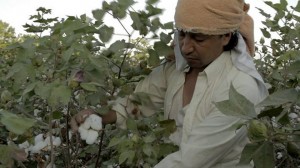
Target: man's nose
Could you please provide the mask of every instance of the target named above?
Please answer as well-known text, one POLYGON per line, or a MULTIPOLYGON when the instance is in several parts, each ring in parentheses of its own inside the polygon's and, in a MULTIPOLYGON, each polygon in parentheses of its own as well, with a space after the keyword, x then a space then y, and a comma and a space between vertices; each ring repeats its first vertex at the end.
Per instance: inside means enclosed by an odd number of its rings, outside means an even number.
POLYGON ((194 48, 193 47, 193 39, 190 37, 191 36, 187 34, 182 40, 181 51, 182 53, 186 55, 191 53, 192 52, 194 48))

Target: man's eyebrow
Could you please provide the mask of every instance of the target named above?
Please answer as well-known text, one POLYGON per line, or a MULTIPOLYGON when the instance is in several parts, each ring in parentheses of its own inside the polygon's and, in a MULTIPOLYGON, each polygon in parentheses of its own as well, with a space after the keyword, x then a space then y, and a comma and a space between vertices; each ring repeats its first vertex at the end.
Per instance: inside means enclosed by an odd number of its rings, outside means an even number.
POLYGON ((209 35, 205 35, 201 33, 191 33, 191 36, 195 38, 208 38, 212 36, 209 35))

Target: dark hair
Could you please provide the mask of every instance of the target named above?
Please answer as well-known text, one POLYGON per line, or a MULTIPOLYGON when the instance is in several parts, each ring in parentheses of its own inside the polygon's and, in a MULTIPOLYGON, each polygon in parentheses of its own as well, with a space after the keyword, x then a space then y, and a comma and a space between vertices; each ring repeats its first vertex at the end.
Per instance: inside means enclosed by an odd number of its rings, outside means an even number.
POLYGON ((225 45, 223 49, 225 50, 223 51, 229 51, 236 47, 236 46, 238 42, 238 32, 232 32, 231 38, 228 44, 226 46, 225 45))

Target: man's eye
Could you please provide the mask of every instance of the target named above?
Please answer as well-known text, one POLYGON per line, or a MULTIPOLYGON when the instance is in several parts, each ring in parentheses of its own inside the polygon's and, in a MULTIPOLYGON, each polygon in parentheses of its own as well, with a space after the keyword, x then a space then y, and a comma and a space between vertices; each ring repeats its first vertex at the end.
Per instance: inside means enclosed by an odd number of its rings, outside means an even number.
POLYGON ((196 42, 204 42, 206 40, 204 39, 195 39, 196 42))

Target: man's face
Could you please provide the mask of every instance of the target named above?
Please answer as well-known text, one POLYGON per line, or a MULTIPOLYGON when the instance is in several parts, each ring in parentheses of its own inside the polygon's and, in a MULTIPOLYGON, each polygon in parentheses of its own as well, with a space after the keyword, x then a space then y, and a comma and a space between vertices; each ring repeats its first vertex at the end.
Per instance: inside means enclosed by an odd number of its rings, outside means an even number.
POLYGON ((213 61, 218 57, 220 56, 223 51, 223 47, 228 44, 229 41, 231 36, 230 34, 226 35, 206 35, 199 33, 189 33, 181 31, 179 31, 179 44, 183 56, 186 60, 190 67, 193 68, 198 69, 202 71, 213 61))

